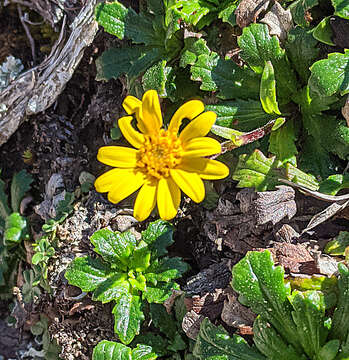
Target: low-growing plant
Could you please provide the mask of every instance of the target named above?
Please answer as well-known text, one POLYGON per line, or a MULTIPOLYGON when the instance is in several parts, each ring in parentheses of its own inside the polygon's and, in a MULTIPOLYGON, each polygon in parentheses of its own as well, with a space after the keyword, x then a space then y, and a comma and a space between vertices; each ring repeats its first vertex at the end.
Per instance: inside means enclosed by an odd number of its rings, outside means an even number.
POLYGON ((251 347, 242 337, 235 335, 231 336, 221 327, 216 327, 207 320, 202 323, 193 354, 202 359, 208 360, 219 359, 256 360, 269 359, 273 360, 282 359, 294 360, 305 359, 322 360, 345 359, 349 358, 348 334, 349 326, 348 315, 349 297, 349 270, 343 263, 338 265, 339 274, 338 281, 332 281, 325 277, 321 278, 306 279, 302 282, 289 282, 284 280, 284 269, 280 266, 275 266, 269 251, 262 252, 250 252, 233 268, 232 286, 239 294, 239 300, 242 304, 251 308, 257 315, 253 328, 253 343, 251 347))
POLYGON ((29 239, 29 230, 26 218, 20 214, 20 205, 33 180, 31 176, 24 170, 23 170, 13 176, 10 188, 10 207, 8 197, 5 188, 5 184, 0 178, 0 298, 7 298, 12 296, 11 290, 15 283, 15 278, 18 266, 20 260, 25 258, 25 251, 22 244, 23 241, 29 239))
POLYGON ((92 292, 92 299, 104 303, 114 301, 115 305, 112 311, 115 319, 114 329, 121 341, 126 344, 130 343, 139 332, 141 323, 144 319, 143 306, 146 302, 151 303, 163 303, 171 294, 173 289, 179 289, 179 285, 173 280, 178 278, 188 270, 188 265, 178 257, 168 257, 166 248, 173 243, 173 229, 169 223, 159 220, 150 224, 146 230, 142 232, 141 240, 137 240, 134 234, 129 231, 122 233, 112 231, 108 229, 102 229, 94 233, 90 239, 96 253, 101 255, 102 259, 89 256, 75 258, 67 270, 65 276, 69 283, 78 287, 83 291, 92 292))
POLYGON ((104 340, 95 347, 93 351, 92 360, 152 360, 157 359, 157 355, 153 352, 150 346, 143 345, 139 345, 133 349, 124 345, 120 343, 104 340))
POLYGON ((169 314, 164 306, 160 304, 150 304, 149 307, 150 327, 143 327, 140 335, 136 336, 132 343, 135 347, 138 344, 143 344, 151 346, 155 354, 161 359, 174 360, 179 360, 183 358, 186 360, 195 359, 191 353, 193 342, 191 339, 187 338, 182 329, 182 321, 186 311, 184 300, 184 295, 183 295, 176 299, 173 308, 174 309, 173 314, 169 314))

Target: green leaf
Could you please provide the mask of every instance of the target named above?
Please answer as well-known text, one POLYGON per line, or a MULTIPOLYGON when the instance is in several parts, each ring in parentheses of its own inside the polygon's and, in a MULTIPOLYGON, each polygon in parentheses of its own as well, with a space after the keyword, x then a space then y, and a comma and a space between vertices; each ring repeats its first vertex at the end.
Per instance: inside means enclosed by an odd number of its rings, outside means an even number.
POLYGON ((106 303, 118 299, 122 296, 130 291, 130 285, 127 279, 127 275, 123 273, 113 273, 113 275, 109 277, 103 282, 99 283, 93 293, 92 299, 96 301, 97 300, 103 302, 101 303, 106 303))
POLYGON ((147 284, 147 288, 146 291, 142 294, 144 299, 145 299, 150 303, 156 303, 161 304, 171 296, 173 290, 179 290, 179 285, 172 281, 170 281, 165 283, 163 282, 158 282, 156 286, 150 285, 152 284, 147 284))
POLYGON ((5 184, 0 178, 0 228, 4 226, 6 218, 10 215, 10 210, 8 206, 8 198, 5 192, 5 184))
POLYGON ((238 263, 233 267, 232 276, 232 288, 239 293, 239 301, 246 306, 251 307, 252 311, 260 315, 266 320, 271 323, 280 335, 299 352, 300 344, 295 325, 291 316, 291 307, 288 300, 290 293, 290 286, 284 283, 284 271, 282 267, 274 265, 271 254, 268 250, 263 252, 248 252, 246 256, 238 263))
POLYGON ((334 35, 332 28, 330 24, 330 17, 325 17, 314 29, 312 33, 313 37, 317 40, 321 42, 331 46, 335 46, 335 44, 332 40, 332 39, 334 35))
POLYGON ((229 5, 230 1, 228 1, 228 6, 219 12, 218 18, 222 19, 223 22, 227 22, 228 23, 232 26, 235 26, 236 24, 236 20, 235 11, 237 7, 237 1, 236 1, 229 5))
POLYGON ((305 16, 306 12, 312 8, 318 5, 318 0, 297 0, 292 2, 292 4, 287 9, 291 11, 292 17, 295 23, 303 27, 309 26, 310 25, 305 16))
POLYGON ((146 242, 142 240, 134 250, 132 255, 129 260, 129 268, 136 271, 141 272, 147 269, 150 265, 151 252, 146 242))
POLYGON ((269 151, 275 155, 278 161, 277 166, 285 165, 283 164, 287 163, 291 163, 296 166, 296 155, 298 152, 295 143, 296 138, 295 131, 294 120, 288 120, 285 125, 284 125, 277 130, 272 132, 270 136, 269 145, 269 151))
POLYGON ((238 163, 233 174, 233 180, 238 181, 237 187, 241 188, 246 187, 254 187, 258 191, 264 191, 268 189, 273 189, 278 183, 278 179, 280 175, 275 169, 276 163, 276 157, 266 158, 262 152, 258 150, 256 150, 249 155, 247 154, 240 155, 238 163))
POLYGON ((114 232, 106 228, 96 231, 90 238, 91 243, 95 246, 94 251, 101 255, 104 259, 110 263, 123 270, 127 269, 128 260, 133 252, 136 245, 137 241, 135 237, 132 233, 128 231, 123 233, 118 232, 114 232))
POLYGON ((335 359, 340 347, 340 341, 338 340, 332 340, 328 342, 321 348, 318 357, 319 360, 331 360, 335 359))
POLYGON ((331 0, 333 6, 335 10, 334 15, 336 15, 340 17, 345 19, 349 19, 349 5, 347 1, 345 0, 331 0))
POLYGON ((253 98, 257 98, 259 91, 259 76, 246 68, 241 68, 233 61, 229 59, 223 59, 216 53, 212 52, 209 56, 205 54, 199 55, 195 64, 191 66, 191 79, 202 83, 200 87, 201 90, 210 91, 217 91, 217 97, 223 99, 231 99, 238 98, 242 99, 253 98))
POLYGON ((333 314, 332 319, 332 324, 330 332, 330 339, 338 339, 344 341, 347 339, 349 327, 349 270, 344 264, 338 263, 339 277, 338 283, 339 291, 339 296, 337 306, 333 314))
POLYGON ((305 352, 311 359, 316 359, 323 345, 324 345, 328 334, 328 329, 324 326, 325 310, 324 295, 320 292, 311 290, 304 292, 294 291, 289 298, 290 302, 293 306, 292 317, 295 322, 300 341, 305 352))
POLYGON ((22 287, 21 290, 23 298, 24 303, 33 303, 35 298, 40 296, 41 292, 38 286, 37 286, 40 280, 41 279, 36 279, 35 276, 34 271, 30 269, 31 270, 25 270, 23 273, 24 282, 22 287))
POLYGON ((194 355, 201 360, 261 360, 266 359, 263 355, 258 352, 254 347, 250 347, 246 341, 241 337, 234 334, 231 338, 222 326, 215 327, 206 317, 201 324, 200 331, 197 337, 196 343, 193 352, 194 355))
POLYGON ((149 246, 152 252, 152 258, 156 258, 161 257, 167 254, 169 252, 165 249, 174 243, 173 236, 173 229, 172 225, 168 222, 163 220, 157 220, 157 221, 150 223, 145 231, 142 232, 142 240, 146 242, 149 246))
POLYGON ((111 34, 116 36, 120 39, 123 39, 125 34, 125 22, 129 12, 133 11, 132 9, 128 9, 121 4, 117 0, 112 3, 101 3, 96 6, 95 12, 95 16, 97 21, 100 25, 104 27, 105 31, 111 34))
POLYGON ((310 67, 319 56, 319 49, 315 46, 317 46, 317 41, 313 38, 312 34, 308 32, 299 26, 289 31, 287 40, 285 44, 286 52, 293 66, 299 75, 303 83, 306 84, 310 75, 310 67))
POLYGON ((34 254, 31 260, 32 264, 35 265, 36 265, 42 261, 45 257, 46 256, 42 253, 38 253, 34 254))
POLYGON ((157 281, 162 281, 167 282, 173 279, 180 278, 183 274, 189 270, 189 266, 187 263, 183 262, 181 258, 177 257, 167 258, 167 257, 162 259, 158 262, 154 262, 150 267, 145 275, 147 280, 151 281, 156 284, 157 281))
POLYGON ((172 342, 168 347, 168 350, 178 353, 179 351, 184 350, 186 349, 187 345, 180 334, 178 333, 176 333, 172 342))
POLYGON ((346 249, 349 245, 349 232, 344 231, 340 231, 338 236, 336 237, 332 240, 327 243, 325 249, 324 248, 325 253, 326 253, 333 256, 345 256, 345 253, 346 249))
POLYGON ((153 332, 149 333, 144 333, 143 331, 140 335, 136 336, 131 345, 136 344, 144 344, 151 347, 154 353, 159 357, 163 356, 168 355, 167 347, 168 345, 168 341, 165 337, 158 335, 154 334, 153 332))
POLYGON ((109 266, 105 263, 98 259, 94 259, 88 256, 82 257, 75 258, 69 266, 65 274, 65 277, 71 285, 79 287, 82 291, 86 291, 86 292, 95 290, 98 286, 108 279, 112 274, 109 266))
POLYGON ((176 91, 175 85, 172 81, 174 80, 174 75, 172 67, 167 67, 167 60, 161 60, 146 71, 142 78, 142 83, 144 91, 152 89, 156 90, 160 97, 167 97, 172 95, 176 91))
POLYGON ((104 340, 97 344, 93 351, 92 360, 152 360, 158 357, 152 352, 152 348, 148 346, 142 345, 137 345, 138 348, 132 349, 120 343, 104 340))
POLYGON ((269 33, 268 26, 264 24, 251 24, 251 25, 243 29, 243 34, 239 37, 238 42, 241 49, 241 58, 248 63, 251 68, 260 75, 263 71, 266 61, 271 61, 275 72, 277 95, 280 102, 282 99, 289 102, 289 97, 297 91, 297 80, 286 55, 284 50, 280 47, 279 39, 276 36, 270 37, 269 33))
POLYGON ((19 212, 20 208, 20 204, 25 194, 29 189, 30 191, 30 186, 33 181, 33 177, 24 170, 22 170, 18 173, 16 173, 13 177, 11 185, 11 203, 12 211, 15 212, 19 212))
POLYGON ((4 239, 4 243, 8 246, 12 246, 19 243, 28 237, 27 220, 18 213, 16 211, 6 218, 5 226, 4 239))
POLYGON ((349 49, 345 49, 345 54, 337 53, 333 53, 329 54, 327 59, 320 60, 314 63, 311 67, 311 75, 308 83, 311 91, 321 96, 330 96, 339 93, 343 96, 349 92, 349 49))
POLYGON ((205 110, 214 111, 217 115, 216 125, 232 128, 242 131, 250 131, 264 125, 274 117, 265 112, 262 107, 260 101, 252 100, 251 99, 245 100, 236 99, 236 101, 227 101, 221 102, 215 105, 206 105, 205 110))
POLYGON ((288 345, 286 342, 270 324, 262 318, 263 317, 258 316, 255 321, 253 326, 254 336, 254 342, 259 351, 267 357, 267 359, 274 360, 286 359, 289 360, 300 360, 298 359, 306 360, 305 356, 298 353, 293 346, 288 345))
POLYGON ((150 316, 155 327, 161 331, 167 338, 172 339, 173 339, 178 331, 176 323, 171 315, 167 313, 166 308, 161 304, 157 304, 153 303, 149 305, 150 316))
POLYGON ((288 180, 306 187, 309 189, 317 191, 319 187, 319 185, 316 179, 313 175, 309 174, 306 173, 297 168, 290 163, 286 163, 285 168, 285 175, 288 180))
POLYGON ((260 100, 263 108, 266 113, 271 114, 281 115, 276 98, 276 85, 273 64, 268 60, 265 64, 264 69, 262 75, 260 87, 260 100))
POLYGON ((112 312, 113 312, 115 320, 114 326, 114 330, 124 344, 129 344, 137 334, 139 334, 141 322, 145 319, 141 308, 141 300, 139 296, 128 293, 124 293, 117 300, 112 312))
POLYGON ((340 190, 344 189, 349 188, 349 174, 345 173, 344 175, 340 174, 331 175, 326 179, 320 183, 320 187, 319 190, 320 192, 332 195, 336 195, 340 190))

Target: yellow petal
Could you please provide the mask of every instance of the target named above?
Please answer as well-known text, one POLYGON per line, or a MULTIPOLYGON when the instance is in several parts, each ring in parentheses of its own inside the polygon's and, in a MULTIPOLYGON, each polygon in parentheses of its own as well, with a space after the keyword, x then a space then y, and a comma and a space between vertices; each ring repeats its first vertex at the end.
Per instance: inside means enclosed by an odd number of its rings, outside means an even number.
POLYGON ((139 132, 132 127, 131 123, 133 119, 132 116, 127 116, 120 118, 118 121, 118 125, 120 129, 120 130, 128 142, 133 146, 138 149, 140 148, 143 143, 144 143, 145 139, 144 135, 139 132))
POLYGON ((142 101, 133 96, 127 96, 124 100, 122 104, 122 105, 127 113, 130 114, 134 114, 138 112, 142 105, 142 101))
POLYGON ((182 143, 186 142, 196 137, 201 137, 206 136, 209 131, 216 120, 217 116, 214 112, 210 111, 203 113, 193 120, 184 128, 179 137, 182 143))
POLYGON ((183 144, 183 150, 182 157, 197 157, 208 156, 220 153, 221 151, 221 147, 220 143, 216 140, 211 138, 205 137, 197 137, 183 144))
POLYGON ((142 102, 142 110, 140 114, 140 119, 138 119, 141 126, 140 130, 143 126, 146 130, 146 134, 153 134, 158 132, 162 126, 162 117, 160 105, 158 96, 156 90, 149 90, 143 95, 142 102))
POLYGON ((183 170, 177 169, 170 170, 170 174, 175 183, 179 186, 181 190, 195 202, 200 202, 204 199, 205 195, 205 190, 203 182, 198 174, 189 172, 183 170))
POLYGON ((145 181, 144 175, 140 172, 133 169, 113 169, 100 176, 95 182, 95 187, 98 192, 104 192, 108 191, 108 200, 113 203, 117 203, 124 199, 140 188, 145 181))
POLYGON ((181 198, 181 193, 179 188, 175 182, 170 178, 162 178, 159 182, 158 186, 157 199, 157 203, 159 214, 161 219, 165 220, 169 220, 175 217, 177 213, 181 198))
POLYGON ((138 221, 142 221, 146 219, 150 214, 154 208, 156 204, 157 184, 156 180, 151 182, 147 181, 142 187, 139 192, 136 199, 134 207, 134 216, 138 221))
POLYGON ((94 185, 96 189, 97 192, 101 192, 102 193, 110 191, 111 188, 113 184, 118 182, 118 178, 120 175, 120 170, 125 170, 123 169, 112 169, 103 174, 96 179, 94 185))
POLYGON ((190 100, 179 107, 173 116, 170 122, 168 130, 177 133, 182 123, 183 119, 187 119, 191 120, 193 119, 204 111, 204 105, 201 101, 197 100, 190 100))
POLYGON ((202 179, 206 179, 211 180, 226 178, 229 174, 229 168, 224 164, 218 161, 204 158, 187 158, 182 161, 178 168, 185 171, 197 173, 202 179))
POLYGON ((134 149, 125 147, 115 146, 104 146, 106 147, 101 147, 98 151, 97 157, 98 161, 110 166, 116 167, 127 168, 135 168, 137 160, 137 155, 138 151, 134 149))

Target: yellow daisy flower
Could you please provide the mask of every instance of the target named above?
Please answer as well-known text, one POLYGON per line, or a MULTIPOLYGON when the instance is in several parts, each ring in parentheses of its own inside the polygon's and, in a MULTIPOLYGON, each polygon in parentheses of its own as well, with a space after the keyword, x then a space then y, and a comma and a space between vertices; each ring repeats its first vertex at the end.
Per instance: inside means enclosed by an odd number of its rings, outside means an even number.
POLYGON ((219 153, 221 149, 220 143, 212 138, 204 137, 210 130, 216 119, 216 113, 209 111, 204 113, 204 104, 198 100, 191 100, 182 105, 173 116, 167 130, 162 129, 163 121, 158 96, 156 90, 149 90, 144 94, 142 101, 132 96, 127 96, 122 104, 128 114, 135 114, 139 131, 134 128, 131 124, 133 117, 127 116, 120 118, 118 122, 119 127, 126 140, 136 149, 118 146, 106 146, 99 149, 97 159, 101 162, 115 168, 105 173, 96 179, 95 184, 97 192, 108 192, 108 200, 113 203, 118 203, 136 191, 140 189, 134 205, 134 216, 137 220, 141 221, 147 218, 157 204, 159 214, 162 219, 169 220, 176 216, 181 200, 181 190, 194 201, 198 203, 204 199, 205 191, 202 179, 219 179, 227 177, 230 171, 227 166, 217 161, 205 157, 219 153), (183 119, 188 119, 192 121, 178 134, 183 119))

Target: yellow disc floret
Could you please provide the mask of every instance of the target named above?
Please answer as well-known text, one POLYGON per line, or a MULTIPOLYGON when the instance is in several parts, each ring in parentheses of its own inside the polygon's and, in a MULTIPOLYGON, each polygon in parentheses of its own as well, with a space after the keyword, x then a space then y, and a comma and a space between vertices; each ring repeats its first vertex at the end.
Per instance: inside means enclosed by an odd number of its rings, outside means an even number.
POLYGON ((179 165, 181 161, 182 148, 180 139, 177 137, 176 133, 167 131, 162 129, 156 136, 152 136, 146 135, 144 144, 139 148, 137 166, 139 168, 148 175, 157 179, 166 178, 170 176, 170 169, 172 169, 179 165))

